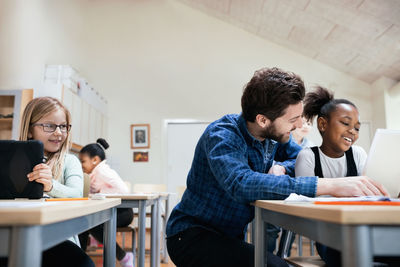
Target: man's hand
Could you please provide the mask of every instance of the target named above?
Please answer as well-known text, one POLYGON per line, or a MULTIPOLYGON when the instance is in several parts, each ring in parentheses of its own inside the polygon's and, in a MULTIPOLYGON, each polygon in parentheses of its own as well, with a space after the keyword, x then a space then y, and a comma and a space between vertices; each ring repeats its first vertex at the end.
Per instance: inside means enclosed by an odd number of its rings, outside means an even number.
POLYGON ((324 178, 318 179, 317 190, 317 195, 329 195, 337 197, 349 197, 358 196, 379 195, 390 196, 384 186, 368 177, 364 176, 357 176, 355 177, 331 178, 324 178))
POLYGON ((32 172, 27 175, 29 181, 34 181, 40 183, 42 183, 44 187, 43 190, 46 192, 52 191, 51 190, 53 186, 52 179, 52 174, 51 167, 46 164, 42 163, 40 164, 39 164, 34 167, 32 172))
POLYGON ((286 170, 283 166, 279 165, 274 165, 269 169, 268 174, 271 174, 279 176, 280 175, 284 175, 286 174, 286 170))

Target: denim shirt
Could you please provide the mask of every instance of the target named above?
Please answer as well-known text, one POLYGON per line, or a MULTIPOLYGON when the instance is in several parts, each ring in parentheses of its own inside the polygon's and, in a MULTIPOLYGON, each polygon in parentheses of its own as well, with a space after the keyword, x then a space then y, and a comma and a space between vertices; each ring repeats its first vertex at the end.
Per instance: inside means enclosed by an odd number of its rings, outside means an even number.
POLYGON ((284 145, 268 139, 263 142, 258 141, 248 132, 245 119, 240 115, 234 114, 225 116, 209 125, 201 137, 196 147, 193 162, 187 178, 187 188, 182 197, 181 201, 173 210, 168 221, 166 233, 168 238, 188 228, 197 226, 207 228, 229 236, 241 238, 248 224, 254 217, 254 207, 249 204, 259 199, 284 199, 292 192, 312 197, 316 194, 317 177, 304 177, 292 178, 294 171, 295 160, 301 148, 291 139, 284 145), (275 163, 284 166, 287 174, 279 176, 267 174, 275 159, 275 163))

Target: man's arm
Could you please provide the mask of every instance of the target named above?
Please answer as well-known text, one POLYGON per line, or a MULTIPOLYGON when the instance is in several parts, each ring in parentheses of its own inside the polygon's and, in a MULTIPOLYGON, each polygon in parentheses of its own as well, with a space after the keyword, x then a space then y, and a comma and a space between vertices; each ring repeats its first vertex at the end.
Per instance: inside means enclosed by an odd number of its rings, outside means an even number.
POLYGON ((221 187, 235 199, 241 202, 248 203, 260 199, 284 199, 292 192, 309 196, 315 196, 316 190, 316 177, 304 177, 297 179, 292 178, 287 175, 275 175, 262 173, 253 171, 249 165, 246 149, 247 145, 244 140, 233 132, 225 132, 212 131, 206 138, 203 149, 205 149, 209 166, 221 187))

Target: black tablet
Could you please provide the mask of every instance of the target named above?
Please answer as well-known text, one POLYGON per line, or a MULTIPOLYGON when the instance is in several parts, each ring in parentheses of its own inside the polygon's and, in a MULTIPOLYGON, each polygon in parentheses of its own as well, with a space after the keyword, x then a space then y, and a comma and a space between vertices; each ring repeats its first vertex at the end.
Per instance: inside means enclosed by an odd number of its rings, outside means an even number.
POLYGON ((27 175, 28 173, 32 172, 34 166, 43 162, 44 156, 43 146, 42 142, 35 140, 24 141, 4 140, 0 140, 0 199, 7 199, 24 198, 37 199, 43 197, 43 184, 35 182, 29 182, 27 175))

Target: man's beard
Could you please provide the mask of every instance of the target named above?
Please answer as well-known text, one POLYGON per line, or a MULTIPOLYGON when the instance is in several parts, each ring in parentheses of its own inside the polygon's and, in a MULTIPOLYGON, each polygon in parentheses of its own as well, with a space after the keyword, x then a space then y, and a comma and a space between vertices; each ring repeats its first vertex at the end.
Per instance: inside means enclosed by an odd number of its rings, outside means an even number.
MULTIPOLYGON (((263 131, 261 136, 264 138, 271 139, 276 141, 280 143, 285 143, 289 141, 290 135, 286 135, 286 133, 282 133, 278 132, 277 128, 275 123, 270 123, 272 124, 263 131)), ((292 131, 297 128, 294 127, 294 128, 290 130, 292 131)))

